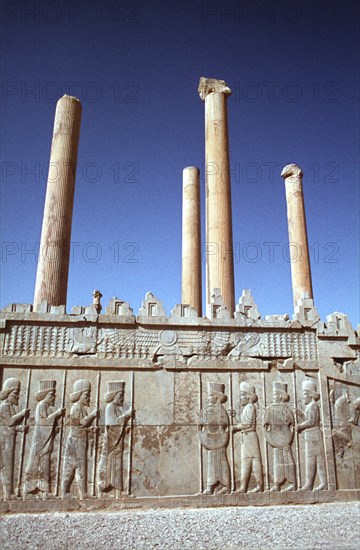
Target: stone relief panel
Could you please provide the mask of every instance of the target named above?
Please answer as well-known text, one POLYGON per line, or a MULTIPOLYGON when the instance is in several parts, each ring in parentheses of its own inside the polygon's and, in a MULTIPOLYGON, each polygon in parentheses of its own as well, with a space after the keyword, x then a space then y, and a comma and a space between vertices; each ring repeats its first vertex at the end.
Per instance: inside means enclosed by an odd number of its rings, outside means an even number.
POLYGON ((16 356, 30 356, 39 355, 60 357, 66 355, 69 337, 67 327, 63 326, 52 326, 24 325, 12 324, 5 335, 3 352, 5 356, 13 355, 16 356))
POLYGON ((360 487, 360 390, 359 386, 334 379, 328 379, 331 419, 331 432, 335 458, 337 485, 338 489, 346 489, 356 487, 360 487))
POLYGON ((196 442, 197 434, 197 428, 195 420, 198 407, 197 403, 199 390, 197 373, 170 372, 163 370, 153 372, 147 372, 141 373, 141 377, 136 376, 135 391, 136 415, 136 425, 134 429, 134 442, 132 482, 134 493, 140 496, 156 496, 190 494, 197 492, 199 484, 199 474, 198 455, 196 442))
MULTIPOLYGON (((332 481, 336 476, 336 489, 343 490, 360 488, 360 387, 356 383, 328 377, 320 372, 284 369, 281 361, 268 370, 268 362, 263 362, 263 369, 180 370, 176 368, 141 369, 49 368, 4 368, 0 392, 0 498, 4 501, 61 501, 100 499, 115 499, 191 495, 199 494, 211 499, 219 495, 234 495, 238 498, 270 498, 265 495, 298 494, 301 502, 307 493, 318 494, 333 487, 332 481)), ((166 335, 165 342, 170 344, 170 335, 166 335)))
MULTIPOLYGON (((269 357, 286 358, 291 357, 302 360, 317 361, 318 353, 316 332, 310 330, 303 332, 293 331, 275 332, 259 327, 259 330, 243 331, 219 327, 205 326, 200 330, 180 329, 182 330, 135 327, 108 327, 95 324, 85 326, 80 324, 52 326, 37 324, 28 324, 24 325, 11 323, 4 334, 3 356, 25 356, 66 357, 86 355, 95 355, 102 359, 108 358, 134 360, 134 366, 139 362, 145 365, 153 364, 170 365, 176 361, 180 367, 187 364, 198 365, 199 361, 216 359, 236 361, 246 357, 269 357)), ((347 347, 344 341, 343 348, 347 347)))

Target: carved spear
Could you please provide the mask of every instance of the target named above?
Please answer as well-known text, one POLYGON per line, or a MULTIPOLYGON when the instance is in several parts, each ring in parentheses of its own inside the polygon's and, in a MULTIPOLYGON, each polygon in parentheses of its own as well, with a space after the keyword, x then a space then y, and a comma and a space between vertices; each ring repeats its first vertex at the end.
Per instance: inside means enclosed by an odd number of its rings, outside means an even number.
MULTIPOLYGON (((22 439, 21 448, 19 472, 17 490, 17 494, 20 498, 21 493, 21 489, 22 475, 24 459, 25 446, 26 436, 26 415, 24 416, 23 425, 22 439)), ((27 383, 25 409, 29 408, 30 387, 31 377, 31 368, 28 372, 27 383)))
POLYGON ((233 422, 233 416, 234 412, 233 408, 232 381, 232 371, 229 374, 229 383, 230 405, 230 447, 231 469, 231 492, 235 492, 235 471, 234 462, 235 464, 234 455, 234 445, 233 422))
POLYGON ((300 489, 301 485, 300 459, 299 444, 299 435, 297 429, 297 392, 296 375, 296 371, 294 367, 293 376, 293 385, 295 408, 295 412, 294 416, 295 424, 294 429, 295 427, 295 447, 296 459, 297 481, 298 489, 300 489))
MULTIPOLYGON (((199 442, 199 454, 200 476, 200 493, 203 493, 203 449, 200 439, 199 442)), ((199 410, 200 416, 200 422, 202 422, 202 382, 201 371, 199 371, 199 400, 200 412, 199 410)))
POLYGON ((128 464, 128 494, 130 497, 131 493, 131 483, 132 461, 132 456, 133 434, 133 420, 134 398, 134 371, 132 371, 131 382, 131 400, 130 398, 131 406, 131 411, 132 413, 130 419, 130 426, 129 441, 128 464))
MULTIPOLYGON (((266 490, 269 490, 270 486, 269 481, 269 472, 268 451, 268 445, 266 439, 265 440, 265 475, 266 487, 265 485, 266 490)), ((266 393, 265 374, 263 370, 262 374, 263 384, 263 392, 264 408, 266 411, 266 393)))
MULTIPOLYGON (((55 495, 57 496, 59 495, 60 479, 61 459, 62 447, 62 443, 64 427, 64 416, 62 416, 61 419, 59 438, 59 442, 57 462, 56 479, 56 484, 55 495)), ((66 383, 67 374, 67 370, 65 368, 64 372, 63 377, 62 400, 61 398, 61 409, 65 408, 66 383)))
MULTIPOLYGON (((97 451, 99 436, 98 430, 99 426, 99 414, 97 414, 95 421, 94 447, 93 458, 93 464, 92 487, 92 496, 96 496, 96 484, 97 462, 97 451)), ((96 401, 96 411, 99 411, 100 395, 100 371, 98 371, 97 378, 96 401)))

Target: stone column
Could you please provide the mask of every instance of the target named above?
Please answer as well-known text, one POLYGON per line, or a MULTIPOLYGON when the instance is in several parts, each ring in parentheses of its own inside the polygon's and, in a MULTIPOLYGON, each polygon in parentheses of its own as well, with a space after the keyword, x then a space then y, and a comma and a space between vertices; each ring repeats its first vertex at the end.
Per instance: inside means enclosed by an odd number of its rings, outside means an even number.
POLYGON ((66 305, 68 278, 72 214, 73 208, 74 190, 77 158, 82 107, 79 99, 65 95, 57 102, 55 118, 44 211, 34 299, 34 311, 37 311, 42 301, 46 300, 50 305, 66 305))
POLYGON ((183 169, 183 200, 182 223, 182 304, 188 304, 196 310, 200 318, 202 314, 202 295, 201 272, 201 242, 200 207, 200 187, 199 168, 192 166, 183 169))
POLYGON ((313 299, 313 295, 311 273, 307 233, 304 200, 302 186, 302 178, 303 174, 300 168, 295 164, 291 164, 284 167, 281 174, 285 182, 288 224, 290 255, 294 309, 301 297, 307 297, 313 299))
POLYGON ((201 77, 198 90, 200 97, 205 103, 205 161, 206 183, 206 283, 206 301, 207 305, 211 303, 211 297, 215 288, 219 289, 231 317, 233 317, 235 308, 233 247, 232 230, 231 195, 227 112, 227 96, 231 94, 231 91, 223 80, 212 79, 201 77))

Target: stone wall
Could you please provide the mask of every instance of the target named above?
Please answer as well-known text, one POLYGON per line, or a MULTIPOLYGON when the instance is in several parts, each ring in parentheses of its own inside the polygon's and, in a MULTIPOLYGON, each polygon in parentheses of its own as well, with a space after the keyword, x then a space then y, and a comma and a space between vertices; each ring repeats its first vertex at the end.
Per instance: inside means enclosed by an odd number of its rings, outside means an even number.
POLYGON ((198 318, 196 312, 187 306, 179 305, 166 317, 161 302, 148 293, 138 316, 134 316, 130 306, 121 300, 113 299, 104 314, 99 315, 94 306, 73 308, 71 315, 63 307, 49 308, 45 302, 37 313, 29 305, 13 304, 3 310, 1 330, 2 374, 0 398, 1 432, 1 510, 49 510, 82 508, 186 505, 265 504, 357 499, 360 490, 360 340, 344 314, 336 313, 321 322, 311 301, 305 300, 291 321, 285 316, 261 318, 250 294, 246 290, 240 300, 235 318, 230 319, 225 308, 214 299, 211 318, 198 318))

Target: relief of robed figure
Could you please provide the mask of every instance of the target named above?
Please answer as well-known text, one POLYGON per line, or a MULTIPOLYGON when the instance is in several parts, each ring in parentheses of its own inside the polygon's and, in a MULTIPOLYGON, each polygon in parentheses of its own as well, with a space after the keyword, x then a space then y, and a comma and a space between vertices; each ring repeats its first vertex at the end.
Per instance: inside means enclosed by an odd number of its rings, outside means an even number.
POLYGON ((4 500, 15 498, 14 489, 14 472, 15 452, 16 436, 17 432, 25 431, 25 427, 19 425, 22 421, 29 413, 29 409, 25 408, 19 412, 17 408, 19 400, 21 384, 18 378, 12 377, 5 380, 0 395, 0 401, 3 401, 0 405, 0 467, 1 479, 3 486, 3 494, 4 500))
POLYGON ((51 455, 53 450, 55 437, 58 431, 57 422, 60 417, 64 414, 65 410, 61 408, 57 409, 54 408, 56 393, 56 380, 39 380, 39 390, 36 394, 35 397, 38 402, 35 412, 35 427, 33 435, 29 459, 25 472, 25 479, 24 490, 28 493, 33 493, 42 492, 44 499, 51 491, 51 455))
POLYGON ((70 395, 70 399, 73 404, 70 410, 69 421, 70 429, 66 440, 63 467, 61 495, 64 499, 70 497, 70 489, 75 477, 79 487, 80 499, 87 498, 87 484, 88 452, 89 434, 96 431, 97 427, 92 425, 99 412, 97 408, 90 413, 88 409, 90 403, 91 389, 91 384, 89 380, 85 379, 78 379, 74 385, 74 390, 70 395))
POLYGON ((108 382, 108 391, 105 396, 106 405, 105 414, 105 428, 98 469, 98 487, 101 492, 107 492, 113 489, 123 493, 123 461, 124 443, 127 423, 134 413, 130 406, 124 407, 124 396, 125 382, 121 381, 108 382))
POLYGON ((274 484, 270 491, 280 491, 282 485, 288 480, 288 484, 283 491, 289 491, 296 490, 296 469, 291 447, 294 436, 295 428, 295 419, 293 413, 287 403, 290 397, 287 391, 287 384, 280 382, 273 382, 273 403, 265 408, 264 424, 266 441, 274 450, 274 484))
POLYGON ((225 385, 218 383, 208 383, 208 405, 199 413, 200 417, 198 427, 199 438, 202 446, 207 450, 208 457, 207 480, 206 488, 203 494, 226 493, 230 493, 230 470, 226 454, 226 450, 229 440, 229 429, 230 423, 228 414, 223 405, 227 398, 224 393, 225 385))

